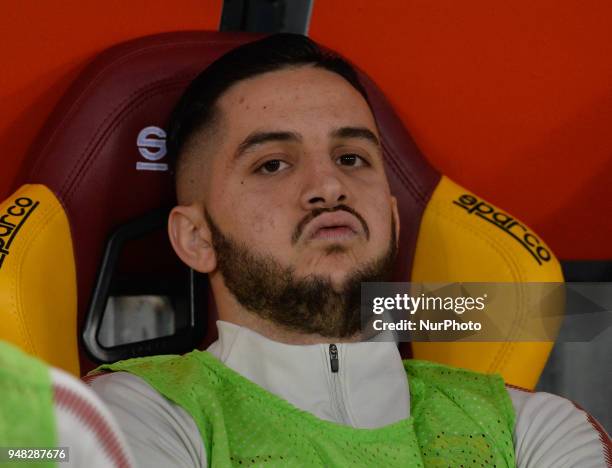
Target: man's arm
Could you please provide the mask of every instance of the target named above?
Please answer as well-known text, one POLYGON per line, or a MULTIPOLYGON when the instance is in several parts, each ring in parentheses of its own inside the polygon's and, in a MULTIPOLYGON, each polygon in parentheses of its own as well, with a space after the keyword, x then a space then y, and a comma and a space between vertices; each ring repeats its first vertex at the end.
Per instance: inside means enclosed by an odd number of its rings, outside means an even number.
POLYGON ((143 467, 180 467, 191 468, 198 467, 203 468, 207 467, 206 454, 200 433, 194 421, 182 408, 166 399, 140 378, 125 372, 118 372, 96 376, 88 380, 89 384, 108 407, 123 432, 137 465, 143 467))
POLYGON ((570 401, 564 398, 544 392, 532 392, 512 387, 508 389, 516 414, 516 421, 514 433, 514 441, 517 466, 521 468, 549 468, 577 467, 584 468, 604 468, 612 466, 612 450, 610 446, 610 439, 602 428, 583 411, 579 409, 570 401))

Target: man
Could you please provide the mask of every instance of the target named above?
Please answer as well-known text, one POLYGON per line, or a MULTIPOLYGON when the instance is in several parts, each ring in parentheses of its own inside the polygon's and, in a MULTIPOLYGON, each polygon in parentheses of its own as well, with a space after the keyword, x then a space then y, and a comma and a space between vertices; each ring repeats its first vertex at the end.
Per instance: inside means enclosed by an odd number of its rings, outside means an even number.
POLYGON ((176 156, 177 205, 169 216, 169 235, 177 255, 193 269, 208 274, 219 316, 219 339, 205 352, 131 360, 102 368, 116 372, 94 378, 92 385, 121 423, 135 458, 143 466, 272 465, 283 466, 470 466, 605 466, 602 443, 583 413, 561 398, 506 389, 499 378, 426 363, 402 363, 395 343, 360 342, 360 283, 388 279, 395 257, 400 226, 396 203, 385 176, 378 130, 366 96, 352 68, 340 58, 324 53, 306 37, 278 34, 233 50, 205 70, 189 87, 174 112, 170 128, 169 150, 176 156))

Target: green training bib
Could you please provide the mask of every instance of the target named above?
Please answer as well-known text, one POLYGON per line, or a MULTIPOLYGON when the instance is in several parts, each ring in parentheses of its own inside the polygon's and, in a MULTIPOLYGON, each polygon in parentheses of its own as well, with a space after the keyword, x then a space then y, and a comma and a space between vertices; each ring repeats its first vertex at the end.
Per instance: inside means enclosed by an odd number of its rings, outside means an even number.
POLYGON ((361 429, 323 420, 290 404, 233 371, 208 352, 194 351, 183 356, 158 356, 128 360, 100 367, 101 370, 126 371, 142 378, 165 397, 179 405, 191 415, 199 429, 207 454, 208 465, 212 467, 246 466, 311 467, 349 466, 354 467, 515 467, 513 441, 514 411, 501 376, 487 375, 428 362, 412 360, 404 361, 410 390, 411 417, 387 426, 374 429, 361 429))

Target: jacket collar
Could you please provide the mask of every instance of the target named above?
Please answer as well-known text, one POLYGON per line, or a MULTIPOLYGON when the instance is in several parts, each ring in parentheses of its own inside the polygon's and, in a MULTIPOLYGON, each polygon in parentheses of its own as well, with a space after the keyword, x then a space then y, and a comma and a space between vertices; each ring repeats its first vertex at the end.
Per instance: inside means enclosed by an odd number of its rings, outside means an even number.
POLYGON ((338 372, 332 372, 330 344, 302 345, 291 345, 273 341, 247 328, 223 321, 217 321, 219 337, 207 350, 226 365, 246 378, 301 409, 312 413, 322 419, 339 422, 361 428, 371 428, 384 426, 409 417, 409 394, 407 378, 399 352, 394 342, 364 342, 336 344, 338 372))

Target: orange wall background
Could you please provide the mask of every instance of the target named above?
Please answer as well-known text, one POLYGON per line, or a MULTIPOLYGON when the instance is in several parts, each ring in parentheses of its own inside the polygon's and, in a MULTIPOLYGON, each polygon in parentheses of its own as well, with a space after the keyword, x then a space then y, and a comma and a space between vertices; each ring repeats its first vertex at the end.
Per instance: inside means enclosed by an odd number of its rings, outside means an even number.
POLYGON ((171 2, 164 0, 108 0, 104 1, 82 0, 41 1, 27 0, 7 3, 2 10, 0 21, 0 55, 3 65, 0 75, 0 147, 2 151, 2 169, 0 173, 0 199, 7 195, 20 163, 32 141, 54 106, 72 81, 90 60, 103 50, 118 43, 134 38, 165 31, 197 29, 218 30, 221 14, 222 0, 178 0, 171 2))
POLYGON ((484 0, 399 0, 380 2, 368 0, 315 0, 309 36, 341 52, 370 74, 396 106, 420 148, 437 168, 454 180, 520 218, 541 235, 559 257, 565 259, 612 259, 612 2, 605 0, 555 0, 496 2, 484 0))
MULTIPOLYGON (((561 259, 612 259, 612 54, 612 3, 606 0, 558 0, 491 2, 484 0, 389 0, 381 3, 368 0, 315 0, 309 35, 346 55, 371 75, 386 92, 428 159, 446 175, 519 217, 539 233, 561 259)), ((0 197, 6 196, 21 161, 37 131, 71 81, 91 58, 107 47, 132 38, 163 31, 194 29, 218 30, 223 0, 179 0, 171 4, 164 0, 35 2, 12 2, 0 20, 0 55, 5 61, 0 77, 0 142, 3 164, 0 173, 0 197)))

